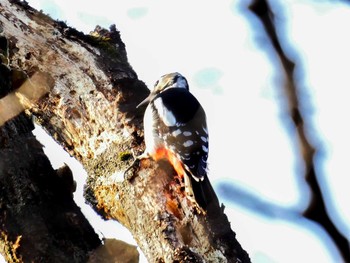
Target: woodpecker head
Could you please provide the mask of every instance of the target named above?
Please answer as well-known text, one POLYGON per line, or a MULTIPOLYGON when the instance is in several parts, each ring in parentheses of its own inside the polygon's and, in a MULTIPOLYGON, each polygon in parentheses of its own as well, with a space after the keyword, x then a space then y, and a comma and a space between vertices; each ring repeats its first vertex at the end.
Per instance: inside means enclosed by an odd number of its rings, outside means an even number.
POLYGON ((145 105, 152 101, 156 96, 165 90, 172 88, 183 88, 189 91, 188 83, 185 77, 180 74, 181 73, 173 72, 175 73, 170 73, 162 76, 155 84, 153 89, 147 98, 140 103, 137 107, 137 108, 143 105, 145 105))

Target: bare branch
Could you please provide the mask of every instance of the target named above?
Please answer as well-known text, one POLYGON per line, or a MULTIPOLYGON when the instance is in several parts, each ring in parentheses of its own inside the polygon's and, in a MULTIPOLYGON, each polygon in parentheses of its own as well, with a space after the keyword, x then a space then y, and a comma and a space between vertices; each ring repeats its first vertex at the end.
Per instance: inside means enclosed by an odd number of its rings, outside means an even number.
MULTIPOLYGON (((350 262, 350 251, 349 242, 338 230, 328 215, 325 204, 324 196, 320 188, 319 179, 320 175, 316 173, 314 159, 317 149, 311 142, 308 137, 304 118, 300 110, 300 87, 297 86, 294 76, 295 62, 288 58, 283 49, 276 31, 276 26, 274 22, 274 15, 267 1, 265 0, 254 0, 249 7, 252 12, 258 17, 263 25, 267 35, 270 40, 275 51, 282 65, 283 73, 286 79, 283 90, 288 102, 288 112, 296 130, 300 155, 302 158, 305 169, 305 179, 311 190, 312 196, 308 207, 303 214, 307 218, 321 225, 333 240, 346 262, 350 262)), ((311 127, 311 123, 307 123, 307 127, 311 127)), ((315 132, 315 128, 309 128, 315 132)))

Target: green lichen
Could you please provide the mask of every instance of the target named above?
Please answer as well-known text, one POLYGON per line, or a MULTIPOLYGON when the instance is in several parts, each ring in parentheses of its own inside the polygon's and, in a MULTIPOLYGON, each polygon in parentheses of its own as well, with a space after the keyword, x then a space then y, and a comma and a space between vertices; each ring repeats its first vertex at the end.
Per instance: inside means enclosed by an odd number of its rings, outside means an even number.
POLYGON ((95 45, 93 46, 100 48, 98 49, 102 50, 108 54, 112 57, 118 57, 118 51, 116 48, 115 44, 112 43, 110 38, 108 37, 103 36, 89 35, 90 44, 95 45))
POLYGON ((133 155, 131 154, 133 153, 127 152, 120 152, 119 155, 119 160, 124 162, 125 161, 129 160, 133 155))

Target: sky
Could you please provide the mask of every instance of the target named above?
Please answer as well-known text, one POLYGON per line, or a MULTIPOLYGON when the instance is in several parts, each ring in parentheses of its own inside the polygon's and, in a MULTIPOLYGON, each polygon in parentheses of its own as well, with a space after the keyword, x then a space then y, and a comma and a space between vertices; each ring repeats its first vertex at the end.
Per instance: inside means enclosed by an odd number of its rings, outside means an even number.
MULTIPOLYGON (((284 80, 264 48, 271 50, 260 26, 246 8, 248 0, 234 1, 183 0, 173 1, 155 0, 111 1, 103 0, 97 1, 69 0, 26 0, 34 7, 86 33, 92 31, 97 24, 107 28, 112 24, 116 25, 126 46, 129 61, 139 77, 151 88, 156 80, 163 74, 176 71, 187 77, 191 90, 206 110, 210 136, 209 175, 221 201, 225 204, 228 217, 240 243, 249 254, 253 262, 261 263, 270 262, 342 262, 329 238, 321 228, 297 214, 306 207, 310 194, 302 179, 303 171, 287 114, 283 110, 284 101, 280 87, 284 80)), ((302 109, 307 121, 315 130, 309 131, 309 138, 319 150, 316 157, 317 171, 320 176, 322 189, 327 192, 327 204, 336 225, 345 236, 350 236, 350 216, 348 184, 350 171, 348 157, 350 126, 344 123, 350 110, 349 96, 350 38, 346 36, 350 22, 350 6, 334 1, 277 0, 270 1, 277 12, 276 19, 279 29, 288 31, 283 43, 289 56, 297 58, 296 76, 303 91, 302 109)), ((121 226, 113 222, 104 222, 85 204, 81 194, 82 180, 86 175, 79 164, 63 152, 59 158, 56 153, 61 149, 38 127, 34 132, 44 144, 46 151, 55 169, 66 162, 77 176, 79 190, 74 194, 77 201, 98 233, 107 237, 123 236, 123 240, 135 244, 130 234, 121 226)), ((140 262, 146 262, 142 255, 140 262)))

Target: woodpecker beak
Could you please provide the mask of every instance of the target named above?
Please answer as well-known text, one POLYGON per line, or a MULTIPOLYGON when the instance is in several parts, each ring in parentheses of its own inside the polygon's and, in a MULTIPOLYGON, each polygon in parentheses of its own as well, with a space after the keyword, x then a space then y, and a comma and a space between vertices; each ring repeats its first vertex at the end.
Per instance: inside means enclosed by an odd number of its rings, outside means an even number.
POLYGON ((135 107, 138 108, 144 105, 146 105, 154 98, 154 94, 150 93, 148 97, 147 97, 140 103, 135 107))

